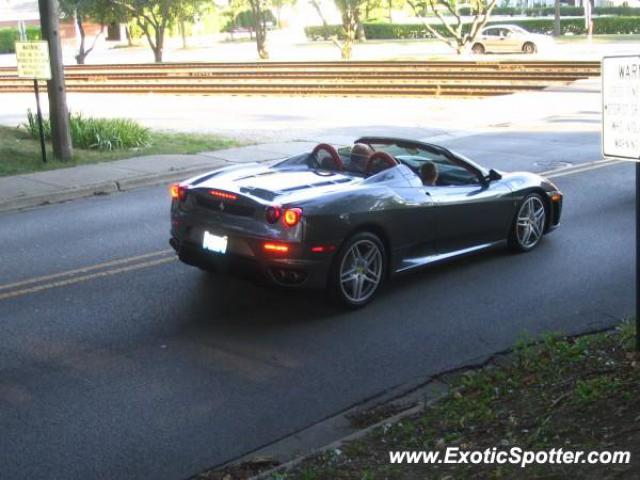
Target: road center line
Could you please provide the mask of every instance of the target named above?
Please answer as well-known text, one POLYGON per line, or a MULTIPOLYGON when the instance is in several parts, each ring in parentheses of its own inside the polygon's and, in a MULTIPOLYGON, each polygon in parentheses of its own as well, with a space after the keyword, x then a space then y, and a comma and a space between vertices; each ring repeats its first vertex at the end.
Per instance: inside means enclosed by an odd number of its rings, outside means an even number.
POLYGON ((98 278, 111 276, 122 273, 172 262, 177 260, 177 257, 172 256, 126 266, 102 271, 67 279, 43 284, 28 288, 18 290, 10 291, 0 295, 0 300, 16 297, 51 289, 75 284, 98 278))
POLYGON ((153 257, 164 256, 174 252, 170 249, 166 249, 136 256, 122 258, 84 267, 52 274, 36 277, 8 284, 0 285, 0 291, 24 286, 64 277, 90 272, 96 270, 135 262, 153 257))
POLYGON ((571 166, 538 173, 538 175, 553 178, 575 174, 597 169, 621 163, 621 161, 612 159, 605 159, 571 166))

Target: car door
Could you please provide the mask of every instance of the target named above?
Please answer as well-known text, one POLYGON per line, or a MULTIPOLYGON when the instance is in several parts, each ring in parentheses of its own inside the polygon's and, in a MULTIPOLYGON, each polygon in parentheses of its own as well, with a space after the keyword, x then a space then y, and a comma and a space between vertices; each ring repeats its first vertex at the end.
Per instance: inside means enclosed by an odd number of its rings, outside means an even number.
POLYGON ((436 244, 436 249, 439 254, 452 252, 505 239, 509 223, 514 209, 509 188, 498 183, 484 185, 469 185, 425 187, 426 192, 430 195, 436 206, 438 230, 436 244))
POLYGON ((504 51, 515 52, 520 52, 523 43, 522 34, 516 30, 509 28, 504 28, 503 31, 504 35, 503 36, 504 39, 503 44, 504 51))
POLYGON ((510 188, 498 180, 491 181, 483 179, 478 173, 458 159, 454 161, 449 159, 437 162, 440 175, 436 185, 424 187, 425 192, 435 203, 437 230, 436 249, 439 254, 444 254, 505 239, 515 207, 510 188))
POLYGON ((500 45, 499 28, 488 28, 483 31, 482 37, 481 37, 485 47, 485 51, 492 52, 499 51, 501 47, 500 45))

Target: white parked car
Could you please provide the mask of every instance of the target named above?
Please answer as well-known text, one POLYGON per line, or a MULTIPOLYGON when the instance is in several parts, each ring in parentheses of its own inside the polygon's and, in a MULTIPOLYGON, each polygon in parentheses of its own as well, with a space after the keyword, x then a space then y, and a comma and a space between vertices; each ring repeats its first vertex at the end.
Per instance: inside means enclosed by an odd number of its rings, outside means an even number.
POLYGON ((476 54, 481 54, 489 52, 499 53, 506 52, 515 52, 532 54, 553 44, 553 38, 547 35, 531 33, 519 26, 515 25, 491 25, 483 28, 480 32, 472 46, 472 52, 476 54))

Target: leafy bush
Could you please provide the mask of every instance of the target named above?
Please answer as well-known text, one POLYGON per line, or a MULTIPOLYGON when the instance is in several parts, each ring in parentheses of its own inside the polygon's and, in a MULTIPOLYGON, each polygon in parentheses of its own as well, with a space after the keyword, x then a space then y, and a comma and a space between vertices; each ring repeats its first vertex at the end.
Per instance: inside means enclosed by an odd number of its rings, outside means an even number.
MULTIPOLYGON (((594 17, 593 34, 636 34, 640 33, 640 17, 594 17)), ((506 23, 518 25, 533 33, 551 33, 553 30, 554 19, 528 19, 503 22, 497 21, 488 23, 493 25, 506 23)), ((585 34, 584 19, 580 18, 572 19, 561 19, 561 34, 585 34)))
MULTIPOLYGON (((132 120, 126 119, 85 118, 80 114, 70 114, 70 131, 73 144, 78 148, 89 149, 108 150, 149 147, 151 138, 149 130, 132 120)), ((29 109, 27 115, 27 123, 23 125, 33 138, 39 138, 39 128, 36 115, 29 109)), ((51 139, 51 125, 49 119, 43 119, 43 130, 47 139, 51 139)))
MULTIPOLYGON (((15 42, 20 40, 19 30, 13 28, 2 28, 0 31, 0 54, 7 53, 15 53, 15 42)), ((27 27, 26 30, 27 40, 39 40, 41 37, 39 27, 27 27)))
MULTIPOLYGON (((554 16, 555 10, 554 6, 549 7, 545 6, 539 6, 523 10, 519 8, 509 7, 495 7, 492 12, 492 15, 506 15, 510 16, 521 15, 525 15, 529 17, 548 16, 554 16)), ((620 7, 595 7, 593 14, 598 15, 640 16, 640 8, 618 6, 620 7)), ((562 16, 567 17, 584 15, 584 8, 581 6, 561 6, 560 12, 562 16)), ((470 15, 472 10, 468 7, 463 7, 458 10, 461 15, 470 15)))
MULTIPOLYGON (((405 24, 383 23, 374 22, 376 23, 364 23, 363 26, 366 39, 410 39, 433 38, 433 35, 425 28, 423 24, 405 24)), ((327 27, 321 26, 311 26, 305 28, 305 34, 310 40, 328 39, 333 36, 343 38, 344 34, 341 25, 328 25, 327 27)), ((440 33, 445 34, 444 26, 437 24, 431 26, 440 33)))
MULTIPOLYGON (((413 39, 434 38, 423 24, 363 23, 366 39, 413 39)), ((594 17, 594 34, 640 34, 640 17, 594 17)), ((490 21, 487 25, 512 24, 518 25, 533 33, 553 33, 554 18, 534 18, 536 19, 506 20, 490 21)), ((315 40, 323 38, 327 39, 334 35, 342 37, 342 29, 340 25, 330 25, 326 28, 322 26, 305 27, 305 32, 308 38, 315 40)), ((584 18, 571 18, 569 19, 561 19, 561 34, 585 34, 584 18)), ((432 28, 446 36, 445 28, 440 24, 432 24, 432 28)))

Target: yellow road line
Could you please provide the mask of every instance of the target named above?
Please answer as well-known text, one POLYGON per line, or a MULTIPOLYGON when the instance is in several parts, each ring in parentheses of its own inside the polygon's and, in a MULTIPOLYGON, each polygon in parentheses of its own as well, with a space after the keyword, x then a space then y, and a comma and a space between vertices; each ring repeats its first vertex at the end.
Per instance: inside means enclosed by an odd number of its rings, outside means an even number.
POLYGON ((134 262, 158 256, 163 256, 174 252, 170 249, 166 249, 141 255, 123 258, 102 263, 61 272, 53 274, 36 277, 8 284, 0 285, 0 291, 42 282, 59 278, 69 276, 85 273, 100 269, 134 262))
POLYGON ((610 161, 598 163, 599 164, 592 164, 583 168, 577 168, 570 171, 561 171, 547 175, 551 178, 556 178, 586 172, 598 169, 623 163, 623 161, 615 160, 610 160, 610 161))
POLYGON ((0 300, 16 297, 51 289, 79 283, 98 278, 106 277, 130 271, 159 265, 175 261, 178 258, 173 256, 134 264, 81 276, 43 284, 28 288, 6 292, 0 295, 0 300))
POLYGON ((575 165, 570 166, 562 168, 550 170, 544 172, 540 172, 539 175, 547 177, 554 177, 563 176, 604 167, 607 166, 616 164, 620 162, 619 160, 611 159, 604 159, 591 162, 575 165))

